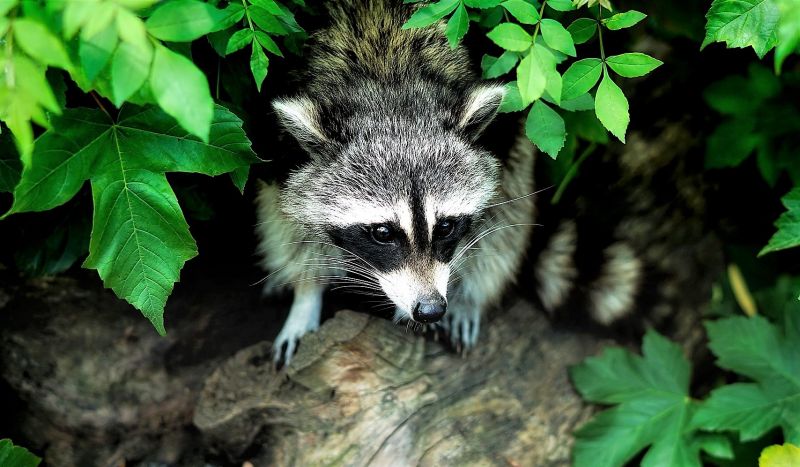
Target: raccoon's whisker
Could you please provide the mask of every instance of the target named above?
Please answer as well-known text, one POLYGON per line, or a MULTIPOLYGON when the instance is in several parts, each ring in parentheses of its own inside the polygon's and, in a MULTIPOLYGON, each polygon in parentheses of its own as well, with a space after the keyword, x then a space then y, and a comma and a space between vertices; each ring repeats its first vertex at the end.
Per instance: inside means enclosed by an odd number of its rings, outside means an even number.
POLYGON ((267 281, 270 277, 284 269, 294 263, 290 262, 289 262, 266 275, 266 276, 252 284, 250 284, 250 287, 252 287, 260 284, 267 281))
POLYGON ((478 242, 487 236, 491 234, 508 228, 526 226, 541 226, 541 224, 521 223, 512 224, 495 227, 487 229, 477 237, 460 250, 460 251, 456 256, 451 262, 457 261, 460 257, 464 255, 467 250, 466 249, 471 247, 478 242))
POLYGON ((330 289, 333 290, 348 290, 348 292, 356 295, 360 295, 372 297, 380 297, 380 294, 361 291, 357 290, 357 288, 352 286, 342 285, 344 286, 338 286, 330 289))
POLYGON ((335 265, 343 265, 346 267, 339 267, 339 269, 345 269, 349 272, 359 272, 365 275, 371 275, 376 272, 372 270, 367 268, 351 260, 344 259, 338 258, 330 258, 328 259, 319 261, 328 261, 328 264, 335 265))
POLYGON ((451 274, 457 273, 463 269, 466 265, 467 260, 472 259, 491 257, 497 256, 501 253, 497 252, 492 254, 478 254, 473 252, 478 250, 483 251, 483 249, 470 249, 472 254, 467 254, 462 256, 458 261, 451 264, 451 274))
POLYGON ((317 241, 305 240, 290 243, 315 243, 330 246, 341 250, 345 252, 358 259, 370 268, 372 273, 381 278, 387 281, 387 278, 376 268, 366 260, 358 255, 347 249, 329 242, 317 241))
POLYGON ((524 195, 511 199, 489 205, 485 208, 487 209, 499 206, 518 201, 519 200, 524 199, 528 197, 533 196, 549 189, 553 188, 555 185, 549 186, 524 195))
POLYGON ((311 259, 301 263, 294 263, 307 266, 313 266, 317 269, 327 268, 340 270, 370 280, 374 280, 375 271, 369 270, 358 264, 351 261, 340 259, 342 258, 330 257, 329 258, 311 259))

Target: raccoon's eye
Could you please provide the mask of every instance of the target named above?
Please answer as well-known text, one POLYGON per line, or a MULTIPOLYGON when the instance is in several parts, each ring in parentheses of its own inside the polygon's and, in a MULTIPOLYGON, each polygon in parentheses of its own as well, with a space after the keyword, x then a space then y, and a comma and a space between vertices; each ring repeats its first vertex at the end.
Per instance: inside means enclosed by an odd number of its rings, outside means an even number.
POLYGON ((381 243, 391 243, 395 238, 395 233, 393 229, 389 226, 385 224, 379 224, 371 227, 370 232, 372 237, 376 242, 381 243))
POLYGON ((445 219, 438 222, 435 226, 433 232, 434 237, 440 239, 448 237, 453 231, 455 223, 451 220, 445 219))

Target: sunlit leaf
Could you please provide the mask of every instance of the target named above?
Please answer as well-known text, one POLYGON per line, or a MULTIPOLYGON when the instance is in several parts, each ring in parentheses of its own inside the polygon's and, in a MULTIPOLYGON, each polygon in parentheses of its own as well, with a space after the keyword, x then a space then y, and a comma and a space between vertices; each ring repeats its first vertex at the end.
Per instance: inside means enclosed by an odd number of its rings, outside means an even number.
POLYGON ((595 98, 595 108, 596 114, 601 123, 615 136, 621 141, 625 143, 625 133, 630 120, 628 109, 628 102, 622 91, 613 81, 608 74, 605 74, 598 88, 595 98))
POLYGON ((777 5, 771 0, 714 0, 707 14, 706 34, 700 49, 713 42, 725 42, 729 48, 737 48, 752 47, 758 56, 762 57, 776 44, 776 29, 780 15, 777 5))

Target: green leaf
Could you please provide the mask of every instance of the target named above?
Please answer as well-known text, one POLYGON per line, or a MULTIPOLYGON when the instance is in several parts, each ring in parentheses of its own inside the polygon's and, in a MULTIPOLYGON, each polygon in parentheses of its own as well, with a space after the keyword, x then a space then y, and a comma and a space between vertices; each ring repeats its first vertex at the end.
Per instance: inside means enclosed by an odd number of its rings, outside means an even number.
POLYGON ((257 30, 255 33, 255 37, 257 41, 263 48, 272 53, 280 57, 284 57, 282 53, 278 46, 272 38, 265 33, 257 30))
POLYGON ((569 56, 576 57, 576 52, 573 40, 570 34, 558 21, 551 19, 541 19, 541 30, 542 36, 546 44, 553 49, 561 52, 569 56))
POLYGON ((265 9, 270 13, 274 15, 282 15, 282 10, 277 4, 274 0, 250 0, 250 4, 251 3, 265 9))
POLYGON ((563 11, 561 12, 571 11, 575 8, 571 0, 547 0, 547 6, 557 11, 563 11))
POLYGON ((742 48, 750 46, 754 49, 760 59, 776 44, 776 29, 780 17, 780 13, 776 4, 773 0, 714 0, 707 14, 706 34, 701 46, 701 50, 713 42, 725 42, 728 48, 742 48))
POLYGON ((143 86, 148 77, 153 59, 153 48, 141 48, 122 41, 116 49, 111 64, 111 78, 112 102, 118 107, 143 86))
POLYGON ((455 49, 462 38, 463 38, 467 31, 469 26, 469 16, 463 4, 459 4, 459 5, 447 23, 445 34, 452 49, 455 49))
POLYGON ((523 103, 517 84, 517 81, 513 81, 505 84, 505 92, 498 111, 502 113, 514 112, 523 110, 527 105, 523 103))
POLYGON ((786 443, 782 445, 773 445, 764 449, 759 457, 759 467, 790 467, 800 465, 800 447, 797 446, 790 443, 786 443))
MULTIPOLYGON (((490 63, 487 62, 485 67, 482 66, 483 70, 483 77, 487 79, 497 78, 511 71, 516 66, 519 61, 519 54, 515 52, 506 51, 490 63)), ((489 58, 494 58, 487 55, 483 58, 491 57, 489 58)))
POLYGON ((214 124, 207 144, 197 140, 176 124, 175 120, 156 108, 123 107, 117 123, 112 122, 100 110, 70 109, 53 122, 54 129, 46 132, 38 139, 31 165, 24 167, 21 180, 14 193, 14 203, 9 213, 46 210, 64 203, 74 196, 87 179, 91 180, 95 210, 89 256, 84 266, 97 269, 105 284, 140 310, 163 332, 163 306, 184 262, 195 254, 195 247, 173 193, 164 176, 165 172, 192 172, 218 175, 236 170, 256 160, 238 118, 218 105, 214 111, 214 124))
POLYGON ((31 125, 31 120, 46 128, 50 125, 45 109, 57 114, 61 112, 58 102, 45 76, 45 69, 19 53, 12 56, 13 63, 12 67, 15 87, 0 86, 0 118, 8 127, 14 136, 14 140, 24 164, 29 162, 33 145, 33 129, 31 125))
POLYGON ((0 442, 0 464, 4 467, 36 467, 40 464, 41 459, 34 455, 24 448, 12 444, 11 440, 7 439, 2 439, 0 442))
POLYGON ((776 43, 774 63, 774 69, 776 74, 781 73, 782 64, 789 55, 793 53, 797 53, 800 48, 800 9, 793 0, 784 0, 778 2, 780 17, 776 33, 776 43))
POLYGON ((531 141, 541 150, 555 159, 561 149, 564 145, 566 138, 566 131, 564 121, 560 115, 548 106, 541 100, 537 100, 532 106, 527 118, 525 128, 526 134, 531 141))
POLYGON ((234 33, 229 39, 225 50, 225 54, 228 55, 242 49, 248 45, 250 45, 253 40, 254 35, 253 30, 249 29, 243 29, 234 33))
MULTIPOLYGON (((563 94, 560 106, 561 108, 568 111, 579 111, 594 110, 595 106, 594 100, 590 93, 586 93, 571 99, 563 99, 563 94)), ((592 113, 593 117, 602 128, 602 125, 596 119, 593 112, 592 113)))
POLYGON ((572 36, 574 44, 582 44, 588 41, 593 37, 597 30, 597 21, 589 18, 578 18, 569 25, 567 29, 572 36))
POLYGON ((156 46, 149 82, 151 89, 158 105, 168 114, 175 118, 181 126, 204 141, 208 141, 209 131, 214 112, 214 106, 206 77, 189 59, 162 46, 156 46))
POLYGON ((89 39, 107 27, 112 23, 119 8, 114 3, 108 2, 93 2, 86 4, 89 8, 81 28, 81 37, 85 39, 89 39))
POLYGON ((123 154, 117 151, 118 169, 92 181, 92 189, 94 205, 93 227, 90 245, 90 254, 83 267, 97 269, 106 286, 127 300, 149 319, 160 334, 165 334, 163 311, 167 300, 185 262, 197 255, 196 246, 173 192, 164 175, 143 170, 132 170, 125 167, 123 154))
POLYGON ((26 235, 26 242, 14 252, 14 259, 18 268, 27 274, 35 276, 60 274, 71 267, 88 252, 90 229, 89 218, 74 209, 53 225, 49 224, 36 231, 32 240, 26 235), (41 233, 47 235, 42 237, 41 233))
POLYGON ((565 124, 569 135, 574 135, 587 141, 602 144, 607 144, 609 139, 607 130, 603 126, 597 118, 594 112, 590 111, 594 108, 590 106, 590 110, 580 111, 570 112, 564 115, 565 124))
POLYGON ((733 460, 735 456, 732 444, 727 436, 714 433, 701 433, 697 435, 697 443, 700 449, 716 459, 733 460))
POLYGON ((566 100, 573 99, 588 92, 596 84, 600 77, 602 72, 602 60, 595 58, 587 58, 576 61, 572 64, 563 75, 563 85, 562 98, 566 100))
POLYGON ((440 0, 440 1, 423 7, 417 10, 402 27, 404 29, 419 28, 428 26, 443 18, 454 10, 460 5, 460 0, 440 0))
POLYGON ((223 15, 217 18, 217 24, 214 28, 215 31, 218 31, 230 28, 243 19, 246 13, 245 7, 240 3, 229 3, 223 11, 223 15))
POLYGON ((88 81, 92 83, 108 64, 117 46, 118 40, 117 30, 113 27, 109 26, 98 34, 89 39, 79 38, 79 56, 82 67, 88 81))
POLYGON ((523 104, 526 106, 541 96, 545 89, 547 72, 543 64, 542 57, 545 53, 537 53, 535 48, 530 53, 521 60, 517 68, 517 81, 523 104))
POLYGON ((559 105, 561 104, 563 82, 562 77, 556 70, 555 66, 546 69, 546 75, 545 94, 549 97, 551 101, 559 105))
POLYGON ((0 3, 0 16, 6 16, 7 13, 12 9, 17 6, 18 2, 18 0, 5 0, 1 2, 0 3))
POLYGON ((623 143, 625 142, 625 133, 630 120, 628 110, 629 109, 628 102, 622 91, 612 80, 606 72, 598 88, 595 98, 595 109, 597 117, 604 126, 606 128, 623 143))
POLYGON ((15 40, 14 44, 18 46, 34 59, 43 64, 55 66, 67 70, 71 70, 71 62, 62 41, 49 30, 45 25, 33 20, 23 18, 14 20, 13 25, 14 36, 15 40))
POLYGON ((8 132, 3 132, 0 136, 0 192, 12 192, 20 180, 20 175, 22 168, 20 159, 14 148, 8 132))
POLYGON ((700 467, 699 447, 687 429, 694 405, 688 393, 691 367, 678 346, 651 330, 645 335, 642 358, 619 348, 606 349, 600 357, 590 358, 571 369, 570 375, 577 389, 586 400, 603 404, 619 404, 612 408, 602 411, 576 432, 576 441, 573 452, 574 466, 610 467, 623 465, 646 447, 651 446, 641 461, 641 466, 665 466, 700 467))
POLYGON ((526 24, 536 24, 540 19, 539 13, 532 4, 524 0, 507 0, 500 4, 506 10, 521 23, 526 24))
POLYGON ((267 75, 269 61, 261 46, 257 42, 253 42, 252 46, 250 64, 251 71, 255 80, 258 91, 260 92, 262 84, 267 75))
POLYGON ((635 10, 631 10, 621 13, 615 14, 606 19, 602 20, 603 25, 610 30, 618 30, 634 26, 647 17, 647 15, 635 10))
POLYGON ((705 167, 711 169, 738 166, 753 152, 762 140, 762 136, 754 132, 755 120, 750 118, 726 121, 719 125, 707 140, 705 167))
POLYGON ((235 171, 230 172, 230 176, 233 183, 242 195, 245 187, 249 177, 249 166, 244 166, 233 170, 235 171))
POLYGON ((284 36, 290 34, 290 29, 275 17, 264 9, 257 6, 250 6, 248 10, 251 20, 260 28, 270 34, 284 36))
POLYGON ((607 57, 606 62, 611 69, 621 76, 630 78, 644 76, 664 63, 659 60, 642 53, 634 52, 636 53, 626 53, 607 57))
POLYGON ((531 36, 518 24, 506 22, 500 24, 491 30, 487 35, 494 43, 506 50, 518 52, 522 52, 528 50, 533 44, 531 36))
POLYGON ((464 2, 469 8, 487 9, 496 7, 502 3, 502 0, 464 0, 464 2))
POLYGON ((141 18, 127 10, 119 9, 116 18, 116 25, 120 40, 143 49, 152 47, 148 38, 146 28, 141 18))
POLYGON ((772 252, 794 247, 800 245, 800 187, 795 187, 781 199, 786 210, 779 218, 775 224, 777 231, 770 239, 767 245, 759 252, 759 256, 772 252))
POLYGON ((148 32, 157 39, 175 42, 188 42, 225 27, 221 23, 229 16, 224 10, 219 10, 208 3, 197 0, 174 0, 161 4, 145 22, 148 32))
POLYGON ((709 105, 720 113, 732 115, 739 115, 747 117, 753 114, 764 101, 777 95, 781 90, 780 80, 770 71, 761 66, 755 64, 750 66, 748 78, 738 75, 728 76, 721 80, 713 83, 706 89, 703 95, 709 105))
POLYGON ((800 337, 800 321, 794 312, 786 312, 786 327, 782 330, 761 316, 747 317, 736 316, 706 323, 710 348, 717 358, 717 365, 752 379, 753 383, 736 383, 716 389, 700 407, 693 420, 693 426, 709 430, 736 430, 743 441, 756 439, 775 427, 782 427, 786 441, 800 443, 800 348, 797 344, 800 337))

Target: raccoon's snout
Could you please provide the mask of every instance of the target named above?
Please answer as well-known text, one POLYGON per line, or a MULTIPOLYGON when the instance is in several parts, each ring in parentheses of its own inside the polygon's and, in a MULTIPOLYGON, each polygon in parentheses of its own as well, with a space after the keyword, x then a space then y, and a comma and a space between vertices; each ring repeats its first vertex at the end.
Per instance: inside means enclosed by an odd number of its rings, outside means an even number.
POLYGON ((447 307, 447 303, 441 295, 437 294, 434 296, 420 299, 414 306, 412 316, 415 321, 426 324, 437 322, 444 316, 447 307))

